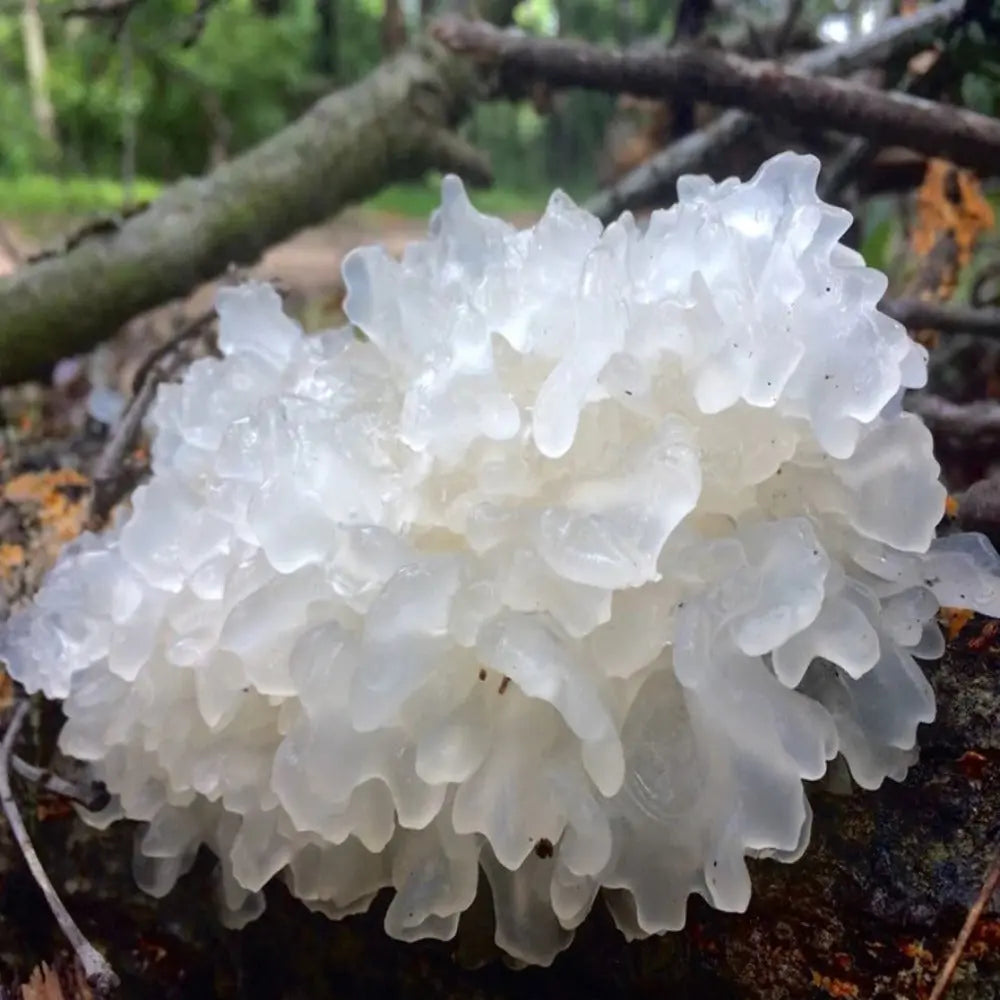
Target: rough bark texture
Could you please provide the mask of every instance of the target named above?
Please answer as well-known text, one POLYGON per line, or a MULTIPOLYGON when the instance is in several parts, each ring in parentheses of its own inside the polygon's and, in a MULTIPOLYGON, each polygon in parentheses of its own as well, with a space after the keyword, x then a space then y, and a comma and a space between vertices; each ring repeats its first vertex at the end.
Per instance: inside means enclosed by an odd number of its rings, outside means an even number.
POLYGON ((203 178, 187 180, 169 189, 152 205, 102 232, 91 234, 65 252, 35 262, 0 280, 0 382, 9 383, 35 376, 60 357, 87 351, 134 315, 183 294, 226 270, 229 265, 251 263, 270 245, 395 181, 416 177, 432 167, 459 172, 472 182, 487 182, 490 172, 485 160, 449 131, 467 110, 477 88, 473 69, 425 38, 353 86, 326 97, 287 129, 203 178))

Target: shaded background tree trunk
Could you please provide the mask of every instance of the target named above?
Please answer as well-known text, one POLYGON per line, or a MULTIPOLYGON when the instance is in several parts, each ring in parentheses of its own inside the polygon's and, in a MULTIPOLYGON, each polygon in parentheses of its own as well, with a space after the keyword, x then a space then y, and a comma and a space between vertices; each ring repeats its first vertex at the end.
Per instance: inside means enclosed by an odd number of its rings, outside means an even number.
POLYGON ((39 8, 39 0, 24 0, 21 16, 21 30, 32 112, 38 134, 49 148, 49 155, 55 155, 58 143, 55 114, 50 95, 48 79, 48 63, 43 24, 39 8))
POLYGON ((315 0, 315 9, 317 21, 316 56, 317 69, 326 76, 335 79, 339 76, 339 44, 336 0, 315 0))

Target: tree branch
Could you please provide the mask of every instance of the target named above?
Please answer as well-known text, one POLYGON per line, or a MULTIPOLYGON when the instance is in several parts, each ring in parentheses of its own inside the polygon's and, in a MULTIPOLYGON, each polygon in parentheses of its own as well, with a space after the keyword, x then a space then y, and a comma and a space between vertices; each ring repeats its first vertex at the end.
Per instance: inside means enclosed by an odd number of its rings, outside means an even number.
POLYGON ((960 932, 954 943, 946 961, 940 972, 928 1000, 943 1000, 967 946, 978 923, 1000 884, 1000 855, 996 855, 989 868, 978 896, 970 909, 960 932))
POLYGON ((943 304, 914 298, 886 299, 880 305, 881 310, 911 329, 929 329, 944 333, 956 333, 973 334, 993 338, 1000 338, 1000 308, 981 308, 943 304))
MULTIPOLYGON (((729 110, 704 129, 669 146, 598 194, 587 203, 587 208, 608 223, 626 209, 637 210, 659 201, 674 201, 676 180, 684 174, 703 172, 713 157, 723 158, 758 128, 757 118, 747 112, 729 110)), ((910 55, 934 43, 945 29, 960 17, 964 9, 964 0, 943 0, 909 16, 890 19, 878 30, 853 42, 825 47, 805 54, 790 64, 798 74, 843 76, 862 68, 910 55)))
POLYGON ((915 393, 907 398, 906 408, 922 418, 936 438, 944 439, 953 445, 968 445, 980 451, 997 446, 1000 441, 1000 403, 992 400, 984 400, 966 404, 958 404, 929 393, 915 393))
POLYGON ((814 129, 831 129, 868 137, 883 145, 900 145, 930 155, 940 156, 989 176, 1000 166, 1000 122, 975 112, 903 94, 875 90, 848 81, 807 77, 795 68, 788 70, 773 62, 755 61, 730 53, 684 46, 672 48, 657 55, 635 55, 587 43, 553 38, 529 38, 482 23, 450 19, 437 24, 434 34, 456 51, 486 58, 497 66, 500 88, 508 93, 520 93, 526 81, 539 80, 555 86, 571 86, 657 98, 681 95, 733 106, 814 129))
MULTIPOLYGON (((419 177, 429 168, 461 169, 471 166, 470 155, 459 156, 460 143, 445 143, 441 136, 465 114, 480 85, 473 69, 432 40, 422 39, 358 83, 321 100, 301 118, 260 145, 200 179, 187 180, 170 188, 154 203, 110 231, 89 236, 66 253, 25 266, 0 281, 0 382, 9 383, 41 374, 58 358, 89 350, 135 315, 181 295, 224 272, 231 263, 250 264, 269 246, 396 181, 419 177)), ((473 172, 475 181, 485 180, 484 162, 480 157, 473 172)))
POLYGON ((13 754, 10 758, 10 768, 26 781, 33 783, 49 793, 80 804, 89 811, 99 812, 106 807, 110 800, 110 795, 102 782, 77 783, 32 764, 13 754))
POLYGON ((9 774, 12 752, 31 703, 25 699, 14 711, 0 745, 0 801, 13 835, 33 876, 61 930, 76 954, 90 987, 98 997, 107 997, 119 986, 119 979, 107 961, 84 936, 59 898, 47 876, 28 835, 27 830, 15 803, 10 785, 9 774))

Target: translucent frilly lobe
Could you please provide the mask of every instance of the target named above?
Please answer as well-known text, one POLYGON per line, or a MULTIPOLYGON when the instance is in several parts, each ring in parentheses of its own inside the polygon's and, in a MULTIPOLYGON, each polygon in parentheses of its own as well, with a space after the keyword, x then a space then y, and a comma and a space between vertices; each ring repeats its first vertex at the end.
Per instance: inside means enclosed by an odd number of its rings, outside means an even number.
POLYGON ((220 858, 218 890, 227 923, 237 926, 261 913, 264 884, 278 876, 310 907, 336 918, 366 909, 381 888, 394 889, 385 929, 398 939, 452 938, 484 872, 493 892, 498 944, 520 961, 548 964, 601 896, 628 938, 681 928, 691 892, 726 910, 744 909, 750 897, 747 855, 797 859, 809 840, 810 811, 803 790, 839 752, 866 789, 905 774, 935 699, 916 661, 943 651, 935 614, 942 603, 1000 615, 1000 559, 981 535, 934 538, 945 500, 926 427, 899 407, 901 391, 923 384, 927 358, 896 322, 876 311, 886 280, 838 242, 851 219, 815 196, 816 159, 785 154, 768 161, 749 183, 683 178, 678 204, 639 227, 626 215, 606 229, 559 192, 529 230, 477 214, 457 179, 448 178, 427 238, 394 259, 377 247, 353 251, 343 264, 350 327, 305 338, 269 287, 252 284, 219 292, 221 358, 196 361, 180 383, 162 387, 152 413, 153 475, 109 530, 69 545, 32 606, 14 615, 2 634, 2 655, 23 685, 64 700, 63 750, 88 762, 115 796, 98 824, 122 816, 140 820, 135 877, 153 895, 167 893, 204 843, 220 858))

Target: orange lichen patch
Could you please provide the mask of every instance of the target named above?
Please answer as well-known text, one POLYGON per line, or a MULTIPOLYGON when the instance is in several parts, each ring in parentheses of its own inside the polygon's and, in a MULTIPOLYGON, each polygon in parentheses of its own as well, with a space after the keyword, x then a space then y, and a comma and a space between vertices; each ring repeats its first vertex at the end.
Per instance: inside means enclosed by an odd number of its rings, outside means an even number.
POLYGON ((3 541, 0 545, 0 574, 6 573, 22 565, 25 559, 25 552, 22 545, 3 541))
POLYGON ((995 218, 992 207, 983 195, 978 181, 973 173, 958 168, 946 160, 930 159, 924 180, 917 194, 917 221, 911 234, 911 247, 918 256, 928 255, 942 237, 953 238, 957 251, 957 267, 962 268, 969 262, 974 246, 980 235, 994 228, 995 218))
POLYGON ((942 607, 939 614, 939 618, 947 630, 948 641, 954 641, 962 630, 974 617, 974 612, 962 608, 942 607))
POLYGON ((0 710, 5 710, 13 704, 14 698, 14 685, 12 680, 4 670, 0 667, 0 710))
POLYGON ((89 491, 89 480, 71 468, 51 471, 24 473, 9 481, 3 489, 3 498, 14 503, 30 503, 37 506, 37 513, 43 527, 54 536, 53 540, 61 545, 77 536, 83 528, 86 516, 85 499, 89 491))
POLYGON ((950 518, 954 518, 957 517, 959 508, 958 501, 953 496, 949 495, 946 499, 945 506, 945 515, 950 518))
POLYGON ((847 981, 825 976, 815 970, 811 971, 813 986, 821 990, 831 997, 838 998, 856 998, 860 996, 859 987, 855 984, 847 981))

